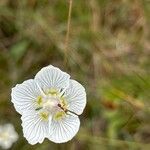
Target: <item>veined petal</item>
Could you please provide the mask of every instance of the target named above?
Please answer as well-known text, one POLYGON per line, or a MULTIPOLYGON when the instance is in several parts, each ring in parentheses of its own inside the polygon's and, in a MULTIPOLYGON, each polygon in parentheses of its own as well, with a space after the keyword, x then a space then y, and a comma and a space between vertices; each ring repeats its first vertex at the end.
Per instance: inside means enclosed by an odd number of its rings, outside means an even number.
POLYGON ((68 87, 69 83, 69 81, 70 75, 62 71, 58 68, 51 65, 48 66, 43 68, 36 74, 35 79, 38 83, 42 89, 46 89, 55 88, 61 90, 59 89, 64 89, 68 87))
POLYGON ((86 93, 84 87, 78 82, 74 80, 70 80, 70 82, 69 86, 65 92, 64 97, 68 104, 68 109, 74 112, 79 115, 82 114, 83 111, 86 105, 86 93))
POLYGON ((50 137, 49 135, 48 139, 56 143, 62 143, 66 142, 70 140, 75 136, 79 129, 80 124, 80 120, 79 120, 78 116, 67 115, 67 116, 59 120, 54 120, 54 119, 52 120, 50 126, 49 124, 49 129, 50 137))
POLYGON ((36 83, 33 79, 29 79, 31 80, 27 80, 22 83, 23 84, 18 84, 13 88, 12 89, 11 98, 13 99, 11 100, 14 104, 15 109, 16 107, 16 111, 20 113, 21 115, 24 110, 30 110, 34 109, 34 103, 37 98, 40 94, 40 90, 36 83))
POLYGON ((38 143, 42 143, 44 139, 45 138, 48 131, 48 127, 49 121, 44 121, 40 118, 39 114, 38 114, 33 111, 27 111, 29 112, 24 112, 21 118, 22 122, 23 132, 24 136, 30 144, 34 145, 34 144, 38 143))

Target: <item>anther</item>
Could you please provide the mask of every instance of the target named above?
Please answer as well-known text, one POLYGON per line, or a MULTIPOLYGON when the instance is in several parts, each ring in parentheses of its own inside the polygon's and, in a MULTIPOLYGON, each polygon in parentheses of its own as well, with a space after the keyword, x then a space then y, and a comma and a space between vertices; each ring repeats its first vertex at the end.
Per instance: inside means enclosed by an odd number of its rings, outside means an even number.
POLYGON ((58 104, 58 108, 59 106, 65 113, 69 112, 77 116, 80 116, 74 112, 67 109, 65 109, 60 105, 62 104, 58 104))
POLYGON ((37 111, 43 108, 44 107, 39 107, 35 109, 37 111))

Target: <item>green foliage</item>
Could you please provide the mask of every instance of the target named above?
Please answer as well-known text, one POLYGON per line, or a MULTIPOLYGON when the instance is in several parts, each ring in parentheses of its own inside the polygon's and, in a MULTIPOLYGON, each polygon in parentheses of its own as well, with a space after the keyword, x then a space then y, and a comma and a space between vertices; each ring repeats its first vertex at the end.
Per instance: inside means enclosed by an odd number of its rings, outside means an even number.
POLYGON ((17 61, 22 58, 27 50, 29 43, 30 42, 23 40, 25 41, 20 41, 11 47, 10 52, 11 55, 13 59, 17 61))
POLYGON ((73 150, 77 149, 82 150, 114 150, 118 149, 125 150, 150 150, 150 132, 150 123, 149 119, 150 111, 149 107, 150 105, 150 84, 149 69, 150 63, 149 59, 150 39, 150 30, 149 25, 150 19, 150 2, 147 0, 116 0, 112 1, 108 0, 74 0, 71 23, 69 47, 68 52, 64 48, 68 10, 68 0, 63 1, 55 0, 0 0, 0 123, 10 122, 14 124, 17 131, 20 137, 18 142, 14 144, 11 150, 46 150, 50 149, 63 150, 73 150), (75 138, 69 142, 64 144, 54 144, 46 139, 42 145, 38 144, 33 146, 29 145, 22 134, 21 123, 20 117, 14 109, 10 101, 10 93, 12 86, 25 80, 31 78, 43 67, 50 64, 57 66, 71 74, 71 77, 81 82, 86 87, 88 103, 83 115, 81 115, 81 129, 75 138), (65 57, 67 57, 67 64, 65 64, 65 57))

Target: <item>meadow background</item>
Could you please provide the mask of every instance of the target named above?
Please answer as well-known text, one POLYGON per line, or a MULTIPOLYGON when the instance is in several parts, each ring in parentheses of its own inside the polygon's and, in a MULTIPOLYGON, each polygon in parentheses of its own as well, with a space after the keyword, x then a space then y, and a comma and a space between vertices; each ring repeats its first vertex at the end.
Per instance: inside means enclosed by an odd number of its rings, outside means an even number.
POLYGON ((150 56, 150 0, 74 0, 73 5, 69 45, 68 51, 64 47, 67 22, 68 8, 68 0, 0 0, 0 124, 13 123, 19 135, 19 140, 9 150, 103 150, 150 150, 150 56), (54 144, 46 139, 42 145, 38 144, 34 146, 29 145, 22 134, 20 115, 16 112, 10 100, 11 89, 15 84, 20 83, 27 79, 32 78, 43 67, 50 64, 56 66, 69 73, 72 77, 80 82, 85 86, 87 93, 87 105, 84 113, 80 116, 81 120, 81 126, 80 130, 74 139, 67 143, 63 144, 54 144))

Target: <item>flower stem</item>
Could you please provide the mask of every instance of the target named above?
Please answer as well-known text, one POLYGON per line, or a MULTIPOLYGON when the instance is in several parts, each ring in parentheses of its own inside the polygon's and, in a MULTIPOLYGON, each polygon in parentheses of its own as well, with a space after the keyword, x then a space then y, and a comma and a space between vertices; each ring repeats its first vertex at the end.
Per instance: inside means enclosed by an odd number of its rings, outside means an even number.
POLYGON ((70 30, 71 20, 72 6, 73 0, 69 0, 69 8, 68 17, 67 26, 67 30, 65 40, 65 51, 64 64, 67 65, 68 60, 68 56, 67 58, 69 51, 69 47, 68 49, 69 45, 69 40, 70 30))

